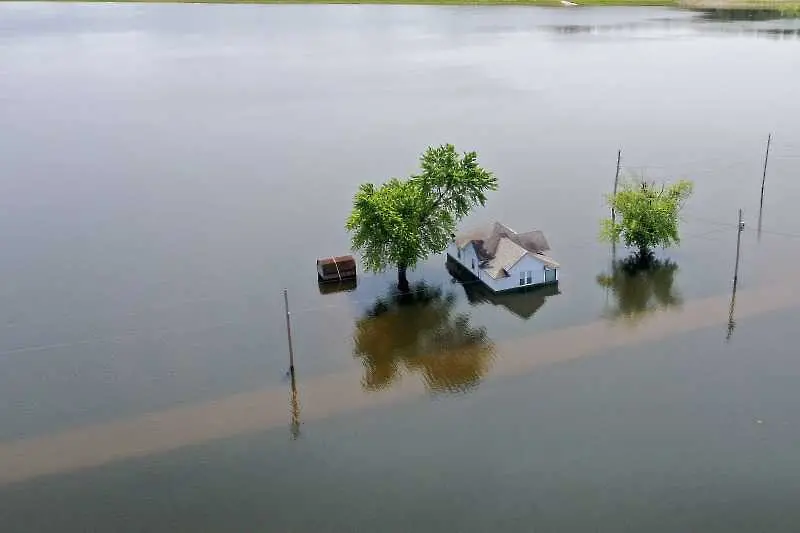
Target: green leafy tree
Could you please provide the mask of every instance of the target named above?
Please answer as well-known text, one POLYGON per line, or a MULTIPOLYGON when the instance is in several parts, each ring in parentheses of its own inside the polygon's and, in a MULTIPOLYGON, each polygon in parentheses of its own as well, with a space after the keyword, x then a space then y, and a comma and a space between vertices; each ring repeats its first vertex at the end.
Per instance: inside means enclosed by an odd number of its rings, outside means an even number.
POLYGON ((429 147, 420 157, 421 173, 404 180, 393 178, 379 186, 368 183, 361 185, 354 199, 353 209, 345 226, 352 235, 352 248, 361 253, 367 270, 381 272, 390 267, 397 267, 399 290, 408 291, 407 269, 412 268, 431 254, 440 253, 446 248, 457 223, 476 206, 485 204, 487 192, 497 189, 497 180, 491 173, 478 165, 476 152, 469 152, 459 155, 454 146, 429 147))
POLYGON ((657 246, 666 247, 680 243, 679 230, 679 212, 693 191, 693 182, 682 180, 674 184, 658 186, 654 183, 645 181, 625 183, 616 195, 609 195, 607 199, 609 204, 616 212, 616 220, 610 218, 602 222, 601 238, 612 243, 619 242, 621 238, 627 246, 637 248, 639 257, 643 259, 649 257, 650 250, 657 246))

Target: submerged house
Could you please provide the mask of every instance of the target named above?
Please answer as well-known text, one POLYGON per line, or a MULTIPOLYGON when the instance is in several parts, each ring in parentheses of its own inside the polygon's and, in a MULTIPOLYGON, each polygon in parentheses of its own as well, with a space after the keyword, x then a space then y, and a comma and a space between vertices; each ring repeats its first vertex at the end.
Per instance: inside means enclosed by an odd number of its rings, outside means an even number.
POLYGON ((553 259, 545 254, 550 248, 544 234, 539 230, 523 233, 519 233, 496 221, 494 224, 462 235, 455 236, 447 249, 447 257, 482 282, 493 292, 499 292, 533 286, 558 283, 559 264, 553 259))

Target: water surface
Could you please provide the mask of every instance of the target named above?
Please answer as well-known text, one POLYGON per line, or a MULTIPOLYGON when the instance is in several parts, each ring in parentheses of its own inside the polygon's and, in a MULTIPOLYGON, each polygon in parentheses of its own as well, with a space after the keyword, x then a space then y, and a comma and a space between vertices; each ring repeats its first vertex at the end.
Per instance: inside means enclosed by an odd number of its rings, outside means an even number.
POLYGON ((792 531, 799 476, 790 444, 800 436, 792 411, 800 368, 789 347, 797 314, 792 299, 774 295, 793 291, 792 270, 800 256, 797 171, 800 160, 800 45, 797 20, 722 22, 692 13, 646 8, 546 9, 500 7, 4 4, 0 5, 0 241, 5 251, 0 266, 0 453, 75 434, 118 436, 97 444, 113 461, 28 475, 0 488, 0 509, 11 531, 263 529, 269 531, 543 530, 792 531), (563 268, 559 291, 498 299, 452 281, 440 258, 432 258, 411 275, 421 289, 410 306, 396 300, 391 274, 361 277, 354 291, 322 294, 315 281, 314 259, 349 249, 343 223, 358 183, 411 174, 423 148, 443 141, 479 151, 481 162, 497 174, 501 188, 464 226, 498 219, 521 231, 542 228, 563 268), (661 254, 663 269, 631 280, 619 275, 608 248, 595 240, 621 147, 624 176, 695 179, 697 190, 685 214, 683 246, 661 254), (171 422, 175 446, 154 446, 132 456, 114 428, 135 428, 143 416, 171 422), (288 287, 293 310, 300 414, 316 415, 292 426, 281 288, 288 287), (739 290, 738 318, 726 343, 738 208, 746 210, 739 290), (765 140, 774 134, 760 236, 756 231, 765 140), (613 327, 593 349, 553 337, 613 327), (714 318, 687 329, 702 314, 706 300, 714 318))

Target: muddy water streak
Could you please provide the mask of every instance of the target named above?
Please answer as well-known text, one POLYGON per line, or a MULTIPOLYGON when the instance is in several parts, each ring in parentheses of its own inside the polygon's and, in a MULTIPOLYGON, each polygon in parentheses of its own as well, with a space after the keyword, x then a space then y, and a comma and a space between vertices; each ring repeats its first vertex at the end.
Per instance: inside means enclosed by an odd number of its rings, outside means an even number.
MULTIPOLYGON (((123 421, 70 430, 52 435, 8 442, 0 445, 0 484, 9 484, 47 475, 57 474, 101 465, 115 461, 173 450, 181 447, 266 429, 287 424, 286 388, 271 388, 231 396, 212 402, 166 410, 123 421)), ((680 312, 657 312, 634 328, 623 323, 613 324, 603 321, 558 330, 498 345, 498 357, 492 370, 494 376, 513 375, 530 371, 538 366, 571 360, 627 345, 632 345, 704 328, 724 326, 727 322, 729 301, 727 295, 688 302, 680 312)), ((425 389, 420 380, 407 379, 378 394, 365 392, 361 385, 361 375, 355 371, 306 380, 299 391, 302 421, 315 420, 359 409, 383 405, 424 394, 425 389)), ((791 287, 774 286, 764 289, 739 292, 737 299, 737 320, 796 306, 798 302, 791 287)), ((721 327, 720 340, 725 337, 721 327)))

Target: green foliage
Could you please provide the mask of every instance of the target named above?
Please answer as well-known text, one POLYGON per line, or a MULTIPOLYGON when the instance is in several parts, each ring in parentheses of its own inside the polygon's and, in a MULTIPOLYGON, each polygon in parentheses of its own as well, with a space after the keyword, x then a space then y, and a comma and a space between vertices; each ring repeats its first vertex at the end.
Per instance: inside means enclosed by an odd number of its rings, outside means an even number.
POLYGON ((652 248, 657 246, 666 247, 680 243, 679 228, 679 212, 693 191, 693 182, 682 180, 674 184, 658 186, 651 182, 633 182, 625 183, 616 195, 609 195, 607 199, 609 204, 616 212, 616 220, 608 219, 602 222, 601 239, 614 243, 623 240, 626 246, 638 248, 640 255, 645 255, 652 248))
POLYGON ((352 210, 345 227, 352 235, 352 247, 362 254, 365 266, 368 270, 379 272, 396 265, 404 276, 405 268, 411 268, 431 254, 442 252, 446 247, 458 221, 468 214, 473 207, 485 204, 487 192, 497 188, 497 178, 477 164, 476 152, 469 152, 460 156, 452 145, 445 145, 435 148, 429 147, 420 158, 421 173, 404 180, 393 178, 378 187, 370 183, 362 184, 355 196, 352 210))

